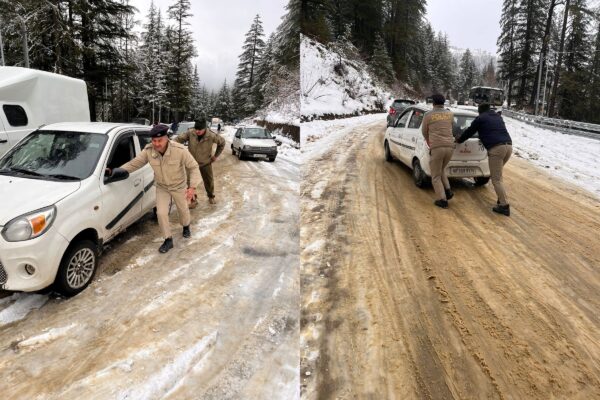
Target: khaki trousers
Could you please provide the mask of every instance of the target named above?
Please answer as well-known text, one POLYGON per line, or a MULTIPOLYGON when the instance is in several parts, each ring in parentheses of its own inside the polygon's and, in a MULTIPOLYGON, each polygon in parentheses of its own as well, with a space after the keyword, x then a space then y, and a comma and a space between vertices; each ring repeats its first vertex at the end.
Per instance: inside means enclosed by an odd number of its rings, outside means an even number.
POLYGON ((157 186, 156 189, 156 204, 158 220, 164 239, 168 238, 172 236, 169 220, 169 208, 171 197, 175 204, 181 224, 184 226, 188 226, 191 220, 190 213, 188 208, 185 189, 175 190, 170 191, 157 186))
POLYGON ((497 145, 488 150, 488 156, 491 179, 500 204, 501 205, 506 205, 509 203, 503 183, 503 167, 511 157, 512 151, 512 145, 504 145, 497 145))
POLYGON ((215 197, 214 192, 214 181, 212 168, 212 164, 207 164, 207 165, 200 167, 200 171, 203 181, 206 192, 208 197, 211 198, 215 197))
POLYGON ((454 151, 454 147, 438 147, 430 150, 430 167, 432 179, 432 183, 437 199, 441 199, 446 200, 445 189, 450 189, 450 184, 447 177, 446 168, 452 157, 454 151))

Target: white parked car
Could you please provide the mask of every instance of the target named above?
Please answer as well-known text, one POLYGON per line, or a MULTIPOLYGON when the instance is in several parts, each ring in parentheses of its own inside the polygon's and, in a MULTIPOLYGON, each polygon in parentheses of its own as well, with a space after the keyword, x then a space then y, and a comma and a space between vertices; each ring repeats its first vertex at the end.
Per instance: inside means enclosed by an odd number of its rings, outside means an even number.
MULTIPOLYGON (((432 108, 427 105, 417 105, 407 108, 393 126, 387 128, 384 138, 384 145, 385 157, 387 161, 399 160, 412 169, 414 181, 419 188, 430 182, 431 174, 429 163, 430 157, 429 148, 421 133, 421 124, 425 113, 432 108)), ((447 167, 448 178, 474 178, 476 186, 484 185, 489 181, 490 175, 487 152, 476 134, 465 142, 456 146, 451 160, 447 167)), ((456 138, 467 128, 476 117, 477 113, 468 110, 450 109, 454 114, 453 133, 456 138)))
POLYGON ((0 159, 0 284, 2 289, 18 291, 35 291, 55 284, 55 289, 66 295, 74 295, 83 290, 92 280, 103 245, 155 207, 154 171, 148 165, 130 175, 124 171, 105 177, 105 168, 115 168, 133 159, 150 140, 149 126, 87 122, 83 123, 59 123, 43 127, 28 135, 0 159))
POLYGON ((237 155, 240 160, 246 157, 259 158, 267 159, 272 162, 275 161, 278 152, 277 148, 277 144, 273 136, 264 128, 256 126, 250 126, 248 127, 242 127, 238 128, 234 136, 231 146, 232 154, 237 155))

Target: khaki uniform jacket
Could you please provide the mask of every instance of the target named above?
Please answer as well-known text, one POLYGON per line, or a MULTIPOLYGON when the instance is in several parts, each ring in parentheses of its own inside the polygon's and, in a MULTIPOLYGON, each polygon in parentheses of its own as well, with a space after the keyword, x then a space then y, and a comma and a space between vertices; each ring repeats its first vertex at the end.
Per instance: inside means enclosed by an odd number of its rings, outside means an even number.
POLYGON ((218 144, 214 155, 217 157, 222 153, 226 143, 224 138, 207 128, 207 130, 201 141, 198 137, 194 128, 190 128, 184 133, 176 137, 175 142, 182 143, 188 142, 188 149, 201 168, 211 163, 212 149, 213 144, 218 144))
POLYGON ((453 113, 441 107, 434 107, 432 110, 426 113, 423 119, 422 126, 422 133, 427 142, 428 142, 431 149, 439 147, 455 147, 455 141, 452 130, 453 124, 453 113))
POLYGON ((197 163, 185 147, 170 140, 166 151, 163 156, 153 148, 152 144, 148 144, 137 157, 125 164, 121 167, 130 173, 139 169, 149 163, 154 172, 155 185, 163 189, 170 191, 182 190, 188 188, 188 174, 190 183, 189 187, 196 188, 202 180, 199 171, 197 163))

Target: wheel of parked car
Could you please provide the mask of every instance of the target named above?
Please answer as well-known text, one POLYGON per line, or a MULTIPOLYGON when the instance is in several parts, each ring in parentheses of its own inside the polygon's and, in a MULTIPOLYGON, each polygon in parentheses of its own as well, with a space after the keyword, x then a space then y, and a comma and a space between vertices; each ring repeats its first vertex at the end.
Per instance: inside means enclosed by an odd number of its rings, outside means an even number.
POLYGON ((96 271, 98 260, 98 253, 96 244, 88 240, 83 240, 73 245, 65 252, 58 271, 55 283, 57 291, 67 296, 72 296, 84 290, 90 283, 96 271))
POLYGON ((392 156, 389 148, 389 144, 387 140, 386 140, 384 145, 385 159, 386 161, 391 162, 393 161, 393 156, 392 156))
POLYGON ((475 186, 482 186, 488 183, 490 179, 490 177, 476 177, 474 178, 475 184, 475 186))
POLYGON ((276 158, 277 157, 269 157, 269 162, 274 162, 276 158))
POLYGON ((420 188, 422 188, 426 186, 428 180, 426 175, 422 168, 418 159, 413 160, 413 178, 416 186, 420 188))
POLYGON ((238 159, 240 160, 244 159, 244 154, 242 150, 241 149, 240 147, 238 150, 237 156, 238 154, 238 159))
POLYGON ((232 143, 231 147, 232 155, 233 155, 237 154, 235 152, 235 150, 232 143))

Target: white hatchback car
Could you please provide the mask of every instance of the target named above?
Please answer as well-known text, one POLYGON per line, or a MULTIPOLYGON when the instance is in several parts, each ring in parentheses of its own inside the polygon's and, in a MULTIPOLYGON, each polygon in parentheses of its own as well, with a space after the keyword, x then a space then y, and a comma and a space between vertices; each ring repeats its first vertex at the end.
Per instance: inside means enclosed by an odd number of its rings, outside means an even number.
POLYGON ((232 154, 237 155, 240 160, 246 157, 259 158, 267 159, 272 162, 275 161, 278 151, 276 142, 273 136, 264 128, 256 126, 250 126, 248 127, 241 127, 236 130, 231 146, 232 154))
POLYGON ((105 177, 105 169, 118 167, 132 159, 150 142, 149 126, 101 123, 59 123, 43 127, 29 134, 0 159, 0 284, 2 289, 18 291, 35 291, 55 284, 55 289, 66 295, 74 295, 85 289, 94 276, 103 245, 154 207, 156 197, 153 172, 149 164, 130 175, 124 171, 105 177))
MULTIPOLYGON (((399 160, 412 169, 415 183, 418 187, 423 187, 430 182, 431 174, 429 164, 430 157, 429 148, 421 133, 421 124, 425 113, 432 108, 427 105, 415 105, 406 109, 393 126, 387 128, 384 138, 384 145, 385 157, 387 161, 399 160)), ((465 142, 456 146, 451 160, 447 167, 448 178, 473 178, 477 186, 485 185, 490 180, 490 175, 487 152, 476 134, 465 142)), ((454 114, 453 133, 456 138, 467 128, 476 117, 477 113, 468 110, 450 109, 454 114)))

